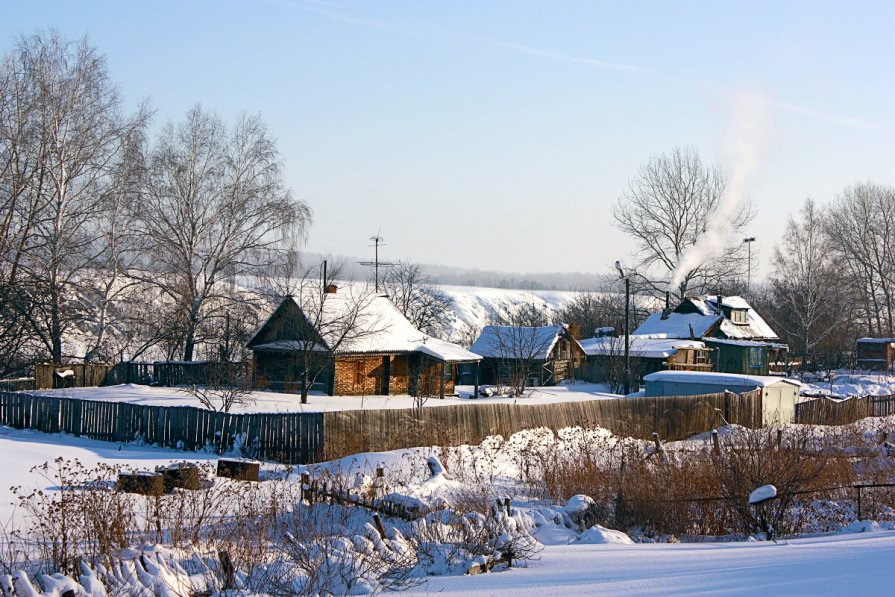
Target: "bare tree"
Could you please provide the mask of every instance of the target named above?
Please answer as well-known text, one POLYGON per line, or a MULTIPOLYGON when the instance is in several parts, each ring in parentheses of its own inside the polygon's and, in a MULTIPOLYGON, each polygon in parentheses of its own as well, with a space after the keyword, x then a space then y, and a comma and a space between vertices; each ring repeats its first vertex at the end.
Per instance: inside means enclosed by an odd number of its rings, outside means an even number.
POLYGON ((516 396, 521 397, 534 379, 543 380, 544 372, 542 368, 545 355, 553 341, 554 336, 549 327, 549 314, 539 308, 533 303, 518 301, 504 301, 497 310, 492 311, 489 324, 483 329, 481 339, 486 343, 481 347, 498 359, 497 379, 501 383, 507 383, 513 390, 516 396))
MULTIPOLYGON (((800 354, 804 368, 814 361, 829 339, 840 341, 848 323, 851 302, 845 290, 847 285, 835 263, 830 240, 825 225, 826 219, 812 200, 808 198, 796 218, 789 217, 784 237, 775 249, 773 264, 774 272, 771 279, 772 307, 767 313, 777 331, 800 354)), ((836 351, 824 350, 828 353, 836 351)))
POLYGON ((403 315, 418 329, 432 336, 444 339, 449 330, 452 314, 452 299, 438 288, 424 272, 420 265, 407 261, 402 261, 388 271, 383 282, 385 292, 403 315))
MULTIPOLYGON (((715 216, 726 184, 724 175, 718 168, 704 165, 695 149, 674 148, 670 153, 652 157, 640 170, 621 196, 612 213, 619 228, 637 241, 639 261, 635 268, 657 295, 664 293, 671 273, 675 269, 682 254, 705 232, 711 218, 715 216)), ((742 275, 746 268, 746 255, 738 238, 735 243, 725 249, 722 254, 708 257, 702 264, 686 273, 678 291, 681 299, 687 291, 702 292, 716 288, 718 281, 742 275)), ((754 218, 751 208, 747 203, 731 216, 732 229, 739 232, 754 218)))
POLYGON ((16 286, 19 298, 7 304, 21 315, 54 361, 62 360, 64 334, 83 315, 77 296, 82 273, 97 266, 104 249, 103 236, 109 194, 114 194, 129 141, 145 127, 149 112, 141 107, 134 116, 123 117, 118 91, 109 79, 104 58, 85 42, 69 43, 53 31, 20 39, 16 50, 4 58, 0 80, 2 84, 0 107, 2 149, 3 229, 4 283, 16 286))
POLYGON ((175 301, 184 326, 183 360, 192 360, 201 327, 232 299, 226 282, 262 269, 293 230, 303 231, 310 222, 310 210, 306 204, 293 198, 282 182, 282 169, 274 142, 259 117, 242 117, 229 132, 221 120, 196 107, 189 111, 183 123, 167 125, 150 151, 142 199, 137 205, 138 229, 147 241, 146 249, 156 270, 147 277, 175 301))
MULTIPOLYGON (((305 271, 299 283, 294 286, 295 293, 286 299, 294 301, 300 312, 300 317, 289 321, 277 338, 288 342, 289 366, 288 377, 297 381, 303 404, 308 402, 308 394, 323 373, 333 367, 334 355, 364 338, 384 331, 385 325, 373 306, 376 296, 373 288, 347 285, 336 292, 326 292, 321 287, 322 274, 321 267, 314 267, 305 271)), ((338 268, 330 270, 331 280, 338 278, 340 272, 338 268)))
POLYGON ((895 247, 895 188, 868 182, 847 188, 839 195, 829 211, 827 219, 827 230, 830 243, 840 269, 847 271, 848 286, 857 292, 857 299, 862 309, 862 322, 868 334, 879 336, 892 336, 895 331, 895 247))

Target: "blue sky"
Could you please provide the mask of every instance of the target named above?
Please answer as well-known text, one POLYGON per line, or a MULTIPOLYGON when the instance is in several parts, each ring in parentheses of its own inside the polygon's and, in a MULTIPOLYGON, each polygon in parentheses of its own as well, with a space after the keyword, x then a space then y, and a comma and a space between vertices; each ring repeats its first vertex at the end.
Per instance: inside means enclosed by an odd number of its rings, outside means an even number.
POLYGON ((845 186, 866 180, 895 184, 895 2, 352 2, 293 0, 260 0, 239 2, 3 2, 0 47, 8 51, 17 34, 53 26, 72 39, 85 35, 108 59, 110 71, 131 106, 147 97, 156 111, 155 125, 179 118, 196 102, 230 120, 241 112, 260 113, 279 142, 290 188, 312 206, 315 218, 307 248, 314 251, 367 256, 370 236, 379 230, 386 239, 385 258, 508 271, 609 271, 615 258, 628 258, 634 246, 612 225, 611 208, 643 162, 678 145, 696 147, 704 158, 732 170, 724 148, 730 144, 731 105, 743 94, 760 94, 767 102, 766 134, 747 188, 759 214, 752 228, 763 274, 786 219, 809 196, 826 204, 845 186))

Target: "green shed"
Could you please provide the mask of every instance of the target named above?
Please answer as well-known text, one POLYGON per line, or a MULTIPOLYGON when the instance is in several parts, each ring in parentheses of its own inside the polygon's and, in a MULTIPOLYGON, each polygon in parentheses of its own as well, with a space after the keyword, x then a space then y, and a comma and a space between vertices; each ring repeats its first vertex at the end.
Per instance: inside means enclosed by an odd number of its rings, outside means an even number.
POLYGON ((703 341, 707 348, 714 349, 712 356, 713 365, 716 372, 752 375, 769 375, 769 356, 772 345, 768 343, 755 341, 709 338, 704 338, 703 341))

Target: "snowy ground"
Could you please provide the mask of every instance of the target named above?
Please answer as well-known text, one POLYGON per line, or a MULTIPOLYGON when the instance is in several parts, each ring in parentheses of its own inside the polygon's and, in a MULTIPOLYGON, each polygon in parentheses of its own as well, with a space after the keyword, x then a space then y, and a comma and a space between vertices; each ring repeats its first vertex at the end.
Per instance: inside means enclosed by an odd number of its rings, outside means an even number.
MULTIPOLYGON (((431 577, 407 594, 496 595, 564 595, 809 594, 890 594, 895 583, 895 531, 891 525, 882 527, 866 522, 854 523, 839 533, 772 542, 689 543, 685 544, 631 544, 625 535, 596 528, 581 534, 560 525, 539 526, 534 537, 546 546, 528 566, 483 575, 431 577)), ((92 466, 99 463, 118 464, 144 470, 184 459, 186 453, 149 447, 105 442, 0 427, 0 452, 8 457, 0 459, 0 477, 7 487, 14 485, 52 490, 52 482, 28 472, 31 467, 61 456, 92 466)), ((384 465, 392 472, 404 468, 425 468, 425 458, 434 451, 427 448, 380 453, 360 454, 322 466, 347 473, 352 469, 370 472, 375 466, 384 465)), ((451 459, 452 466, 495 467, 500 475, 514 475, 519 464, 505 447, 485 458, 481 457, 489 451, 484 442, 482 447, 466 447, 465 461, 460 454, 451 459)), ((421 498, 442 494, 460 482, 439 474, 415 486, 407 493, 421 498)), ((0 522, 6 523, 22 515, 11 506, 12 495, 5 488, 0 491, 0 522)), ((604 430, 593 430, 591 441, 609 441, 612 435, 604 430)), ((189 460, 211 460, 217 456, 189 453, 189 460)), ((508 439, 507 445, 536 432, 524 432, 508 439)), ((892 422, 878 419, 867 423, 892 422)), ((490 476, 483 468, 481 478, 490 476)))
POLYGON ((823 381, 817 380, 818 374, 808 374, 803 377, 803 387, 801 393, 814 396, 823 395, 845 398, 853 396, 872 396, 895 395, 895 375, 885 372, 856 372, 845 370, 833 371, 833 375, 823 381))
POLYGON ((876 530, 862 533, 846 533, 778 542, 749 542, 702 544, 643 544, 551 545, 542 550, 540 560, 531 562, 528 568, 476 576, 435 577, 408 595, 512 595, 516 596, 655 595, 721 594, 728 595, 878 595, 891 594, 895 586, 895 531, 876 530))
POLYGON ((51 486, 36 474, 29 472, 31 468, 60 457, 72 460, 77 459, 90 469, 100 463, 125 466, 137 470, 154 470, 156 466, 164 466, 172 462, 193 461, 205 461, 217 459, 217 455, 194 452, 184 452, 147 446, 99 441, 62 434, 47 434, 35 431, 14 429, 0 425, 0 454, 5 455, 0 460, 0 478, 2 482, 0 489, 0 524, 7 523, 14 515, 13 497, 9 490, 11 486, 22 486, 29 489, 36 488, 47 489, 51 486))
MULTIPOLYGON (((305 405, 300 404, 300 395, 257 391, 251 394, 249 404, 235 406, 231 411, 237 413, 326 412, 345 410, 366 410, 411 408, 415 406, 413 397, 407 395, 393 396, 341 396, 311 395, 305 405)), ((56 390, 40 390, 39 394, 100 401, 113 401, 152 406, 184 406, 203 407, 197 399, 182 389, 166 387, 154 387, 131 384, 94 388, 76 388, 56 390)), ((430 398, 423 406, 430 407, 475 403, 532 404, 618 398, 619 396, 608 393, 603 384, 576 384, 550 387, 531 388, 522 399, 505 396, 482 397, 470 401, 473 386, 457 386, 459 396, 449 396, 444 399, 430 398)))

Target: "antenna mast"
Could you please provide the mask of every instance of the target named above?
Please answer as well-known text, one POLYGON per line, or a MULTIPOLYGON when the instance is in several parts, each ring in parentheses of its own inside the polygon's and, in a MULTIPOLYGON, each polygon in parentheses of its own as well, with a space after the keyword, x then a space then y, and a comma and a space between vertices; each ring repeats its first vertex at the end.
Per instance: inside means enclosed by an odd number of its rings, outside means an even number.
POLYGON ((375 292, 379 293, 379 267, 390 267, 395 265, 395 263, 389 262, 379 262, 378 251, 379 247, 385 245, 384 241, 385 239, 378 233, 370 237, 374 244, 374 261, 359 262, 360 265, 375 267, 374 268, 375 292))

